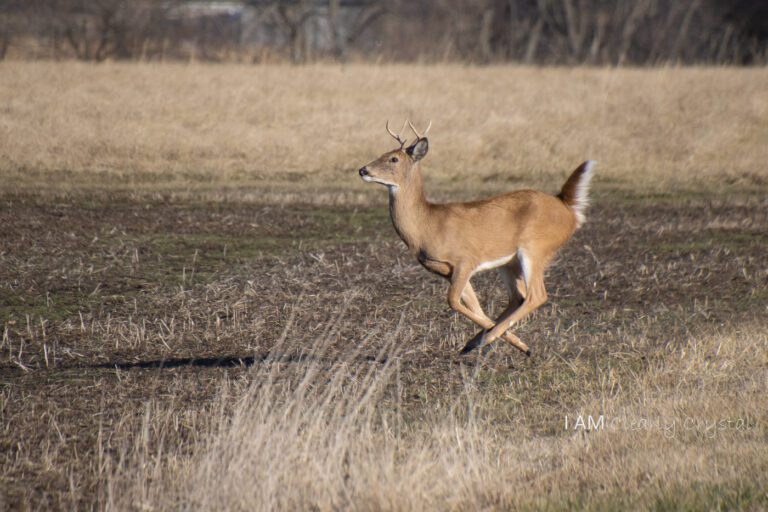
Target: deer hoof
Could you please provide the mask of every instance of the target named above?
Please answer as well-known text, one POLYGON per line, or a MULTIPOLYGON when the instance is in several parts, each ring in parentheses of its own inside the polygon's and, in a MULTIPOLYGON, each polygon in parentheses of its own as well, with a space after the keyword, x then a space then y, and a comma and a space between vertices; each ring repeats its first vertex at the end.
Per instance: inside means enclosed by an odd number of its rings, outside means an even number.
POLYGON ((485 343, 485 336, 487 332, 486 330, 482 330, 470 340, 467 343, 463 348, 459 354, 464 355, 479 347, 483 346, 485 343))

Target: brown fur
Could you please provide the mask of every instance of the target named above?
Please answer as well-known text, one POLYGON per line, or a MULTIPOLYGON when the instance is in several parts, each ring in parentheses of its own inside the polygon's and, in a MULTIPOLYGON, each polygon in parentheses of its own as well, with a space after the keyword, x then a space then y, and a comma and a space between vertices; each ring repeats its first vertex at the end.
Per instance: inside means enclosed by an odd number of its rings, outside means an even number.
POLYGON ((531 350, 514 335, 506 332, 508 328, 544 303, 547 297, 543 281, 544 271, 558 249, 566 243, 578 227, 577 214, 572 206, 580 201, 582 206, 586 204, 586 196, 579 197, 579 186, 585 193, 592 164, 585 162, 569 178, 558 197, 533 190, 521 190, 473 202, 438 204, 430 203, 425 199, 419 161, 426 153, 427 139, 418 139, 410 148, 391 151, 359 170, 363 179, 388 185, 390 193, 390 213, 396 231, 424 267, 450 280, 448 300, 451 307, 482 327, 483 331, 467 344, 465 352, 502 336, 528 355, 531 350), (498 321, 494 322, 483 312, 469 281, 473 273, 497 267, 508 286, 510 303, 498 321), (419 143, 423 144, 423 153, 419 155, 419 143))

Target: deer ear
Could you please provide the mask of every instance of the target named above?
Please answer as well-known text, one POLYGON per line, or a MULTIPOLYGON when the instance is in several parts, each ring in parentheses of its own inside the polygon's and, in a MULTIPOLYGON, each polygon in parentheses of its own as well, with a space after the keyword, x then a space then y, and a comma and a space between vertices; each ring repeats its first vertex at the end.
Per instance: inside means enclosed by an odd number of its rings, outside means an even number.
POLYGON ((406 153, 412 157, 414 161, 418 161, 425 157, 428 151, 428 138, 419 138, 410 146, 406 149, 406 153))

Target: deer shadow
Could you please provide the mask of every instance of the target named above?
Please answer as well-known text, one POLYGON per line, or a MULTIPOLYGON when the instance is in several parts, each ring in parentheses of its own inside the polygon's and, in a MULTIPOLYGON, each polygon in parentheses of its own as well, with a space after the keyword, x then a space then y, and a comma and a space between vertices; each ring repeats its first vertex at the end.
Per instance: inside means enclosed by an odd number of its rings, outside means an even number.
MULTIPOLYGON (((222 368, 251 367, 257 364, 274 362, 287 363, 305 363, 309 362, 324 363, 331 365, 339 361, 304 353, 298 354, 276 354, 268 352, 262 354, 243 356, 232 355, 228 356, 210 357, 164 358, 141 361, 128 362, 124 361, 108 362, 91 366, 96 368, 126 370, 137 369, 171 369, 185 367, 212 368, 222 368)), ((374 362, 382 364, 387 363, 387 357, 378 358, 370 355, 360 356, 361 362, 374 362)))

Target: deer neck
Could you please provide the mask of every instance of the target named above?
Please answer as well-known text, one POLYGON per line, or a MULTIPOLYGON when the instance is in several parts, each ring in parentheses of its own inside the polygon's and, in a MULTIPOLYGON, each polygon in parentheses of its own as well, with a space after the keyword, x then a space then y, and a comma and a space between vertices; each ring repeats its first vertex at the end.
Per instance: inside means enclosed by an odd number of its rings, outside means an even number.
POLYGON ((389 203, 390 215, 394 226, 399 236, 412 251, 416 251, 423 245, 429 226, 430 205, 424 196, 422 175, 417 165, 410 172, 408 181, 400 186, 389 188, 389 203))

